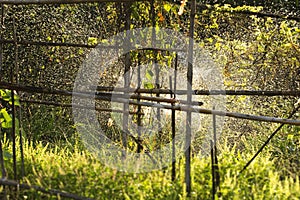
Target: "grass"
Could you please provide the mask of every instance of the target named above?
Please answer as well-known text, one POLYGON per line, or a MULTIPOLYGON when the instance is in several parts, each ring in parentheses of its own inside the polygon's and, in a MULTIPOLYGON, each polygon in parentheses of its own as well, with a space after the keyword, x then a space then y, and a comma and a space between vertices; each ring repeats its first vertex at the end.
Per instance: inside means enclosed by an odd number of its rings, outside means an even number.
MULTIPOLYGON (((212 188, 210 159, 206 157, 194 157, 192 163, 192 171, 193 191, 191 197, 187 198, 184 189, 184 160, 180 160, 179 164, 177 164, 177 178, 175 182, 171 182, 171 172, 170 168, 160 171, 155 171, 150 173, 132 174, 120 172, 106 167, 96 159, 93 155, 76 145, 71 148, 66 147, 62 148, 57 147, 51 148, 40 143, 34 147, 25 142, 24 147, 24 151, 26 171, 26 176, 21 178, 21 182, 44 187, 48 189, 57 189, 79 195, 97 199, 188 199, 210 199, 212 188)), ((221 182, 220 196, 215 199, 300 199, 300 191, 299 176, 292 178, 286 177, 282 178, 274 163, 271 159, 269 152, 266 152, 251 164, 248 170, 239 176, 239 172, 252 155, 249 153, 240 153, 233 148, 229 149, 224 145, 219 155, 221 182)), ((64 199, 57 196, 52 196, 40 193, 33 190, 23 190, 18 192, 18 199, 64 199)), ((10 178, 12 178, 12 169, 11 144, 8 140, 4 140, 5 163, 10 178)), ((7 191, 7 197, 13 197, 12 191, 7 191)), ((20 159, 18 156, 18 166, 20 166, 20 159)))

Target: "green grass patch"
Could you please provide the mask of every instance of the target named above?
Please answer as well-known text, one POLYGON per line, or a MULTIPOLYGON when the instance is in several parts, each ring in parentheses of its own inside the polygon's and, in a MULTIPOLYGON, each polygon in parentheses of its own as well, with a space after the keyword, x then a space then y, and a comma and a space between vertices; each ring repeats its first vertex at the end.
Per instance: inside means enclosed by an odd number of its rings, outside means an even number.
MULTIPOLYGON (((172 200, 177 199, 210 199, 212 190, 211 175, 211 166, 209 157, 195 157, 192 161, 192 185, 193 191, 190 198, 186 197, 184 181, 184 158, 177 162, 177 178, 175 182, 171 182, 171 168, 148 173, 132 174, 117 171, 106 167, 101 163, 91 154, 75 145, 71 148, 66 147, 62 148, 57 147, 53 148, 39 144, 33 146, 25 142, 24 147, 24 155, 26 176, 19 182, 33 185, 37 185, 49 189, 56 189, 96 199, 168 199, 172 200)), ((239 172, 252 155, 249 153, 241 153, 235 149, 230 149, 225 146, 220 150, 219 160, 220 164, 221 185, 217 199, 300 199, 300 192, 299 175, 295 178, 285 177, 281 176, 270 156, 270 153, 266 152, 255 160, 244 173, 239 176, 239 172)), ((33 190, 19 190, 17 194, 6 188, 6 197, 16 197, 20 199, 63 199, 63 198, 40 193, 33 190)), ((4 140, 3 144, 5 159, 5 165, 11 180, 13 175, 12 166, 12 159, 11 144, 8 140, 4 140)), ((18 170, 20 167, 20 152, 17 152, 18 156, 18 170)))

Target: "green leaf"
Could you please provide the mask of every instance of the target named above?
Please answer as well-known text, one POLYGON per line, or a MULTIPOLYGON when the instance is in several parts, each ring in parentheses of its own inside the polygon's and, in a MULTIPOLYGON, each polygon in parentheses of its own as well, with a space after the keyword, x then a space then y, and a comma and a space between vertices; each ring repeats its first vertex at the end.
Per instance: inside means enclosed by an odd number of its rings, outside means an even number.
POLYGON ((2 97, 6 95, 5 91, 4 90, 0 90, 0 96, 2 97))
POLYGON ((254 61, 254 58, 252 54, 249 54, 248 57, 251 61, 254 61))
POLYGON ((1 96, 4 101, 9 101, 11 97, 11 91, 9 90, 1 90, 1 96))
POLYGON ((14 105, 17 106, 21 106, 20 103, 19 99, 15 99, 15 101, 14 105))
POLYGON ((293 140, 294 136, 295 135, 289 134, 287 137, 288 140, 293 140))
POLYGON ((12 120, 12 119, 8 113, 7 114, 6 108, 2 108, 4 109, 1 109, 0 113, 1 113, 5 121, 8 122, 12 120))
POLYGON ((96 45, 98 43, 98 39, 94 37, 89 37, 88 40, 88 45, 96 45))
POLYGON ((283 44, 283 47, 288 48, 290 48, 294 46, 290 43, 285 43, 287 44, 283 44))
POLYGON ((213 38, 206 38, 206 39, 209 43, 213 43, 214 39, 213 41, 213 38))
POLYGON ((171 5, 169 4, 164 4, 164 6, 163 6, 166 11, 169 12, 171 9, 171 5))
POLYGON ((155 88, 153 84, 149 82, 144 82, 143 84, 145 89, 154 89, 155 88))
POLYGON ((153 76, 154 76, 153 72, 151 70, 147 70, 145 75, 146 79, 151 81, 152 79, 153 81, 153 76))
POLYGON ((5 121, 1 123, 2 128, 7 129, 12 127, 12 121, 6 122, 5 121))

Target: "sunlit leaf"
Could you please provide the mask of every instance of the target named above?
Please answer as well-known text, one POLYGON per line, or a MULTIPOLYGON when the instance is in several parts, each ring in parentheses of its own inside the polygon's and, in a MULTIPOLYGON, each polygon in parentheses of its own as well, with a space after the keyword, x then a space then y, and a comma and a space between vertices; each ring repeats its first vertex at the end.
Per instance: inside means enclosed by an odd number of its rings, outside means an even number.
POLYGON ((163 6, 166 11, 169 12, 171 9, 171 5, 169 4, 164 4, 164 6, 163 6))
POLYGON ((154 89, 155 87, 152 83, 148 82, 144 82, 143 85, 145 89, 154 89))
POLYGON ((147 70, 145 76, 147 79, 148 80, 152 81, 150 80, 152 80, 154 75, 152 71, 151 70, 147 70))
POLYGON ((12 119, 6 110, 6 108, 2 108, 0 111, 0 115, 1 113, 3 117, 6 122, 8 122, 12 120, 12 119))
POLYGON ((98 43, 98 39, 94 37, 89 37, 88 40, 88 45, 96 45, 98 43))

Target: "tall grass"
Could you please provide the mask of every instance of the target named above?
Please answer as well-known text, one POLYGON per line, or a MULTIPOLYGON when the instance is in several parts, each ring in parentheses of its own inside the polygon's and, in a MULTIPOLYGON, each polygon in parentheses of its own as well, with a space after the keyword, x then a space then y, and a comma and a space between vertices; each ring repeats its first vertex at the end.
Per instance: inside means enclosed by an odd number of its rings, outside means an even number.
MULTIPOLYGON (((192 163, 192 183, 193 191, 190 198, 186 197, 184 189, 184 160, 180 160, 177 165, 177 178, 175 182, 171 181, 171 172, 170 168, 149 173, 133 174, 120 172, 106 167, 97 160, 95 156, 82 149, 76 144, 70 148, 66 147, 62 148, 57 147, 51 148, 40 143, 34 147, 26 142, 24 144, 24 152, 26 177, 20 178, 20 182, 40 186, 51 189, 57 189, 96 199, 171 199, 210 199, 212 191, 210 157, 194 157, 192 163)), ((299 175, 295 178, 281 177, 270 157, 271 153, 266 152, 251 164, 246 172, 239 175, 239 172, 252 155, 251 153, 241 153, 234 148, 227 148, 225 143, 220 150, 219 160, 220 164, 221 186, 216 199, 300 199, 300 190, 299 175)), ((52 196, 40 193, 33 190, 23 190, 18 193, 18 199, 63 199, 57 196, 52 196)), ((8 179, 12 177, 12 171, 11 144, 8 140, 4 139, 3 143, 6 166, 9 175, 8 179)), ((7 197, 13 197, 13 190, 7 190, 7 197)))

